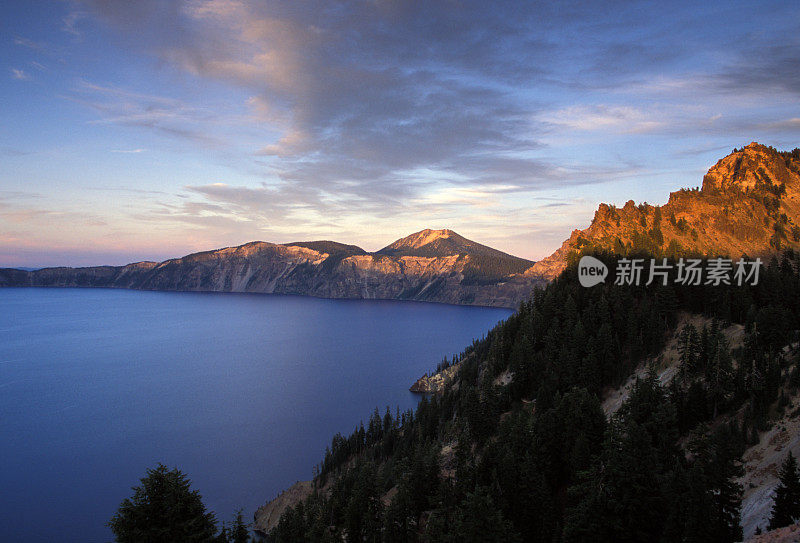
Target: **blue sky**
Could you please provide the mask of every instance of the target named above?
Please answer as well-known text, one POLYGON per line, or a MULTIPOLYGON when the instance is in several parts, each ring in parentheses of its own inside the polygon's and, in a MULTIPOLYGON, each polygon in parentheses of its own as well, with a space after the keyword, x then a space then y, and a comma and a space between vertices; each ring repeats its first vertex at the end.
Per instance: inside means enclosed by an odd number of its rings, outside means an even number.
POLYGON ((450 228, 472 239, 533 260, 548 255, 576 228, 587 227, 599 202, 665 202, 670 191, 700 184, 704 172, 733 148, 755 141, 789 150, 800 145, 800 4, 789 2, 635 2, 255 2, 233 1, 5 1, 0 14, 2 61, 0 83, 0 266, 89 265, 160 259, 255 240, 282 242, 330 238, 374 250, 421 228, 450 228))

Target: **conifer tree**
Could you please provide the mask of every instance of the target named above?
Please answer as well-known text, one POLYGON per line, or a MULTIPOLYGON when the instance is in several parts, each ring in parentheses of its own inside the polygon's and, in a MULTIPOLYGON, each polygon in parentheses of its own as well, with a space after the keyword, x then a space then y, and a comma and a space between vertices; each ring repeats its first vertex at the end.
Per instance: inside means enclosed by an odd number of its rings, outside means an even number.
POLYGON ((675 498, 684 504, 684 533, 681 539, 723 543, 740 541, 742 537, 740 507, 741 509, 742 487, 735 480, 743 474, 743 469, 737 460, 738 456, 727 434, 719 430, 712 436, 708 437, 709 429, 707 425, 702 425, 687 447, 694 457, 688 473, 688 488, 675 493, 675 498))
POLYGON ((215 515, 211 512, 207 512, 198 491, 191 489, 191 483, 187 476, 177 469, 169 470, 161 463, 156 468, 148 469, 146 477, 141 479, 141 486, 135 487, 133 496, 123 501, 116 513, 108 524, 119 543, 135 543, 145 541, 156 543, 166 543, 175 541, 196 542, 211 542, 217 532, 215 515))
POLYGON ((241 509, 236 512, 232 526, 227 540, 231 543, 249 543, 251 539, 248 530, 248 526, 244 521, 242 511, 241 509))
POLYGON ((713 411, 712 418, 716 418, 720 405, 725 402, 732 393, 735 385, 734 380, 734 373, 728 345, 724 335, 718 332, 715 340, 716 344, 715 352, 707 364, 706 378, 708 385, 713 407, 713 411))
POLYGON ((678 346, 679 350, 680 374, 684 380, 694 375, 698 369, 698 360, 700 348, 700 338, 696 329, 693 325, 687 323, 682 329, 679 338, 678 346))
POLYGON ((776 490, 774 502, 768 527, 770 530, 790 525, 800 518, 800 474, 798 474, 797 463, 796 459, 790 451, 781 466, 779 474, 779 484, 776 490))

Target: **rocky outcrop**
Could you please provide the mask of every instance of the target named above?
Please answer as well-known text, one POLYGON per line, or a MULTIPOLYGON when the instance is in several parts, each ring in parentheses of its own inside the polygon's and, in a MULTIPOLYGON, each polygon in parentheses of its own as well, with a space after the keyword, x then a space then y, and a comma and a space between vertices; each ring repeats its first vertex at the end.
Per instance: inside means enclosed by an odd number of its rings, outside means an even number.
MULTIPOLYGON (((774 501, 774 492, 779 483, 778 476, 779 467, 790 450, 795 456, 800 455, 800 397, 794 396, 787 407, 783 416, 772 425, 768 431, 760 434, 758 443, 749 448, 741 457, 746 473, 738 480, 744 490, 741 509, 743 533, 746 540, 754 534, 757 528, 766 531, 774 501)), ((800 537, 794 540, 800 542, 800 537)))
POLYGON ((326 241, 279 244, 259 242, 194 254, 161 262, 141 262, 118 267, 106 266, 83 268, 50 268, 33 271, 0 269, 0 286, 103 287, 155 290, 236 292, 295 294, 329 298, 382 299, 412 300, 516 308, 520 302, 528 298, 536 285, 544 282, 541 278, 521 274, 533 263, 472 242, 448 230, 428 231, 414 234, 428 240, 413 251, 404 251, 400 254, 368 253, 359 247, 326 241), (459 240, 459 244, 439 243, 450 238, 459 240))
POLYGON ((800 539, 800 524, 793 524, 793 525, 769 531, 758 535, 754 535, 751 539, 746 539, 747 543, 797 543, 800 539))
POLYGON ((411 392, 428 394, 440 392, 454 380, 461 365, 461 361, 448 367, 430 375, 426 373, 415 382, 409 389, 411 392))
POLYGON ((257 509, 254 515, 253 531, 267 536, 271 530, 277 525, 284 511, 289 507, 293 507, 310 495, 312 494, 313 488, 311 481, 299 481, 290 487, 282 492, 275 498, 257 509))
POLYGON ((800 247, 800 151, 781 152, 757 143, 752 143, 717 162, 705 175, 700 189, 682 190, 671 193, 667 204, 660 206, 644 204, 636 205, 632 199, 620 208, 606 204, 600 205, 590 226, 583 230, 575 230, 556 252, 532 266, 526 274, 553 279, 566 267, 571 256, 588 249, 601 249, 619 253, 631 248, 673 255, 689 253, 724 255, 736 258, 743 255, 760 256, 782 249, 800 247))

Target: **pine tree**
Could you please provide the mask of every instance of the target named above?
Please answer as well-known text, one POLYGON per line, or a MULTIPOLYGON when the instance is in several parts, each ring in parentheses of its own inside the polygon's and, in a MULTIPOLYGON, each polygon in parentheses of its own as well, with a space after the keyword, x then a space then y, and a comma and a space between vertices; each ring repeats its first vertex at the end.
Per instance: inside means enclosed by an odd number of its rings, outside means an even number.
POLYGON ((693 376, 698 371, 698 360, 700 353, 700 337, 695 327, 691 324, 687 323, 682 329, 680 334, 678 343, 680 368, 680 373, 683 380, 693 376))
POLYGON ((776 490, 775 498, 769 523, 768 528, 770 530, 790 525, 800 518, 800 474, 798 474, 797 463, 796 459, 790 451, 782 464, 779 475, 779 484, 776 490))
POLYGON ((236 513, 228 538, 229 543, 249 543, 251 539, 248 530, 248 526, 244 521, 242 511, 240 508, 236 513))
POLYGON ((572 542, 595 541, 653 541, 659 539, 665 522, 664 511, 668 504, 667 490, 663 484, 672 468, 681 458, 676 443, 678 435, 673 407, 669 402, 654 373, 650 372, 646 377, 635 382, 628 399, 614 416, 606 430, 599 461, 585 473, 584 481, 570 489, 569 498, 575 505, 566 511, 563 541, 572 542))
POLYGON ((135 487, 133 497, 124 500, 108 524, 119 543, 133 543, 145 541, 156 543, 177 541, 192 542, 212 542, 217 530, 215 515, 211 512, 207 512, 198 491, 191 489, 191 483, 187 476, 177 469, 169 470, 161 463, 156 468, 148 469, 146 477, 141 479, 141 486, 135 487))
POLYGON ((486 488, 479 487, 473 492, 468 494, 454 522, 452 541, 457 541, 461 543, 513 543, 519 541, 518 535, 514 533, 511 523, 504 519, 502 513, 494 504, 486 488))
POLYGON ((717 333, 715 352, 707 364, 706 378, 708 385, 713 407, 713 411, 712 418, 716 418, 720 405, 727 401, 730 395, 733 393, 735 384, 733 367, 727 342, 723 334, 717 333))
POLYGON ((687 487, 674 494, 679 503, 677 509, 683 508, 684 533, 680 539, 724 543, 742 540, 742 536, 740 508, 741 510, 742 488, 735 480, 743 474, 743 470, 737 459, 738 455, 727 433, 718 430, 713 436, 708 436, 709 428, 704 425, 699 428, 698 433, 691 439, 688 448, 694 458, 688 472, 688 478, 684 483, 687 487))

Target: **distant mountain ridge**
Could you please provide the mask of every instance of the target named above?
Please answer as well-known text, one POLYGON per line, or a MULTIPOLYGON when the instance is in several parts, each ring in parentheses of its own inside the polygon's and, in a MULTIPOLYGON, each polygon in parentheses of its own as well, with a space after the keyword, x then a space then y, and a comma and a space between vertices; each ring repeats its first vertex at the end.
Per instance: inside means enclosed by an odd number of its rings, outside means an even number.
POLYGON ((280 244, 257 241, 238 246, 196 253, 162 262, 141 262, 120 266, 104 266, 81 268, 48 268, 32 271, 0 268, 0 286, 106 287, 152 290, 242 292, 294 294, 331 298, 396 299, 516 308, 543 280, 522 274, 534 263, 471 241, 449 230, 424 230, 397 241, 378 252, 370 253, 359 247, 326 240, 280 244))

